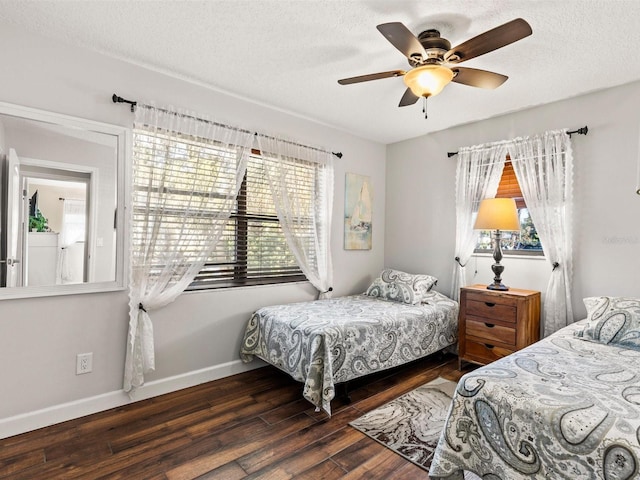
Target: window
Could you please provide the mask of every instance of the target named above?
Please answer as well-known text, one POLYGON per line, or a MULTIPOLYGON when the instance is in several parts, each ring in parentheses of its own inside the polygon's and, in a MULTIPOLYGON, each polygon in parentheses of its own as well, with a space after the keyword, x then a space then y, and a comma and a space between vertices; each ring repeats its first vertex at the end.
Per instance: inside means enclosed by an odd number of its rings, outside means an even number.
MULTIPOLYGON (((521 227, 520 232, 502 232, 501 247, 504 254, 535 255, 543 255, 542 247, 534 224, 527 208, 509 156, 506 161, 496 196, 496 198, 512 198, 515 200, 521 227)), ((489 253, 493 251, 492 241, 494 233, 486 229, 479 232, 475 253, 480 253, 485 252, 489 253)))
MULTIPOLYGON (((237 154, 233 149, 219 147, 209 142, 205 143, 188 136, 167 138, 155 131, 151 134, 142 130, 135 130, 134 155, 149 157, 149 169, 138 168, 134 184, 132 242, 143 242, 135 225, 150 221, 154 222, 161 231, 159 235, 169 246, 172 235, 177 236, 178 229, 184 228, 185 211, 194 208, 194 196, 208 198, 195 207, 205 209, 195 221, 202 222, 214 217, 227 199, 221 195, 216 199, 216 183, 224 182, 227 190, 229 182, 235 182, 235 172, 224 170, 225 160, 234 159, 237 154), (136 205, 144 205, 161 194, 164 208, 158 209, 157 216, 143 214, 143 208, 136 209, 136 205), (163 155, 158 155, 166 164, 153 163, 153 151, 163 148, 163 155), (154 196, 147 193, 155 187, 154 196), (196 192, 192 193, 194 181, 196 185, 196 192)), ((287 244, 276 213, 264 168, 273 160, 261 155, 259 151, 252 150, 238 196, 234 201, 233 213, 225 225, 221 237, 210 256, 187 290, 193 290, 288 282, 306 280, 287 244)), ((306 175, 307 196, 312 199, 315 170, 301 163, 296 170, 296 175, 306 175)), ((155 260, 159 271, 162 267, 161 259, 155 260)), ((188 257, 191 252, 182 250, 179 254, 188 257)))
MULTIPOLYGON (((189 288, 195 289, 290 282, 306 280, 288 246, 277 216, 265 170, 270 163, 278 160, 263 156, 256 150, 252 150, 245 175, 237 198, 235 210, 229 221, 224 235, 209 260, 189 288)), ((303 174, 307 179, 305 196, 311 201, 312 189, 315 173, 314 168, 296 165, 298 175, 303 174)))

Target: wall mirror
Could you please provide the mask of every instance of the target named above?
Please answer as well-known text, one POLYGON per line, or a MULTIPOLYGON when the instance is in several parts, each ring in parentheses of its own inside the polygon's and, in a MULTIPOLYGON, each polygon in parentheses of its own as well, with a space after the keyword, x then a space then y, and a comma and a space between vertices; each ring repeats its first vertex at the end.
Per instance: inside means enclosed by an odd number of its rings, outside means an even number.
POLYGON ((117 290, 125 287, 125 263, 126 231, 125 212, 128 130, 122 127, 100 123, 0 102, 0 298, 17 298, 117 290))

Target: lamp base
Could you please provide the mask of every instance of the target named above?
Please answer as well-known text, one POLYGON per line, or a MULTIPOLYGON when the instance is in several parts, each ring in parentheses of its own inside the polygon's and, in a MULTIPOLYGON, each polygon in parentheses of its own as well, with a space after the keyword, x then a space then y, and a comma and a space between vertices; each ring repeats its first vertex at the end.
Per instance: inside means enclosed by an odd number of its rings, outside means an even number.
POLYGON ((494 283, 487 286, 486 288, 490 290, 503 291, 507 291, 510 289, 502 283, 501 275, 504 270, 504 266, 499 263, 502 258, 502 252, 500 243, 501 237, 500 230, 496 230, 494 236, 494 249, 493 256, 495 263, 491 267, 494 274, 494 283))

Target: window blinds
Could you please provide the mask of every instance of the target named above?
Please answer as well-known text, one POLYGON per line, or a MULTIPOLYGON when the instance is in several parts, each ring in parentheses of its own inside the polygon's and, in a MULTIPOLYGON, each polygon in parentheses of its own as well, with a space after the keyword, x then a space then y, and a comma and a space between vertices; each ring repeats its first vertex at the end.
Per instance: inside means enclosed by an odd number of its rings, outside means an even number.
MULTIPOLYGON (((227 167, 237 154, 234 150, 199 141, 186 135, 178 141, 170 140, 158 133, 135 129, 134 154, 143 160, 143 168, 138 168, 133 183, 133 215, 132 230, 132 255, 145 255, 143 232, 149 230, 135 227, 151 221, 155 229, 160 231, 159 239, 170 246, 172 237, 185 228, 192 230, 194 236, 187 247, 181 249, 180 254, 188 257, 198 251, 196 245, 206 242, 206 238, 197 238, 203 230, 197 224, 206 222, 221 206, 226 198, 216 193, 227 191, 229 182, 235 182, 235 169, 227 167), (185 212, 195 210, 199 212, 191 221, 194 225, 185 225, 185 212), (196 190, 184 186, 193 184, 194 176, 198 179, 196 190), (148 210, 140 207, 151 205, 149 216, 143 213, 148 210), (162 150, 162 155, 154 155, 155 150, 162 150)), ((221 238, 188 289, 215 288, 306 280, 287 244, 275 210, 266 170, 273 162, 280 161, 254 152, 248 159, 247 169, 232 214, 224 226, 221 238)), ((316 168, 309 162, 291 160, 288 173, 296 176, 295 185, 305 202, 314 202, 316 168)), ((152 260, 159 272, 163 264, 162 255, 152 260)), ((311 222, 300 219, 300 228, 311 228, 311 222)), ((313 236, 308 232, 307 236, 311 242, 313 236)))
POLYGON ((521 189, 516 177, 510 157, 507 157, 498 189, 496 194, 496 198, 513 198, 516 202, 517 209, 526 208, 526 206, 521 189))
MULTIPOLYGON (((274 159, 254 154, 249 157, 246 175, 239 192, 235 210, 230 219, 223 237, 214 252, 192 284, 192 288, 208 288, 219 286, 251 285, 292 281, 304 281, 305 278, 288 246, 277 216, 266 174, 266 170, 274 159)), ((296 184, 304 190, 305 198, 312 202, 313 169, 292 165, 292 174, 301 176, 307 181, 296 184)))

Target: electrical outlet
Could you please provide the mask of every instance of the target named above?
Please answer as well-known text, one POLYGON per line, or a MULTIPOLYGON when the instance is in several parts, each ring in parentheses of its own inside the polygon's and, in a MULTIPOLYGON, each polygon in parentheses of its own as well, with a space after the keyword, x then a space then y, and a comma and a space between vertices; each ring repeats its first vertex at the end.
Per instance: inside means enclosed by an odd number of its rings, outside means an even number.
POLYGON ((92 352, 88 353, 82 353, 77 355, 76 368, 76 373, 77 375, 89 373, 92 371, 92 359, 93 353, 92 352))

